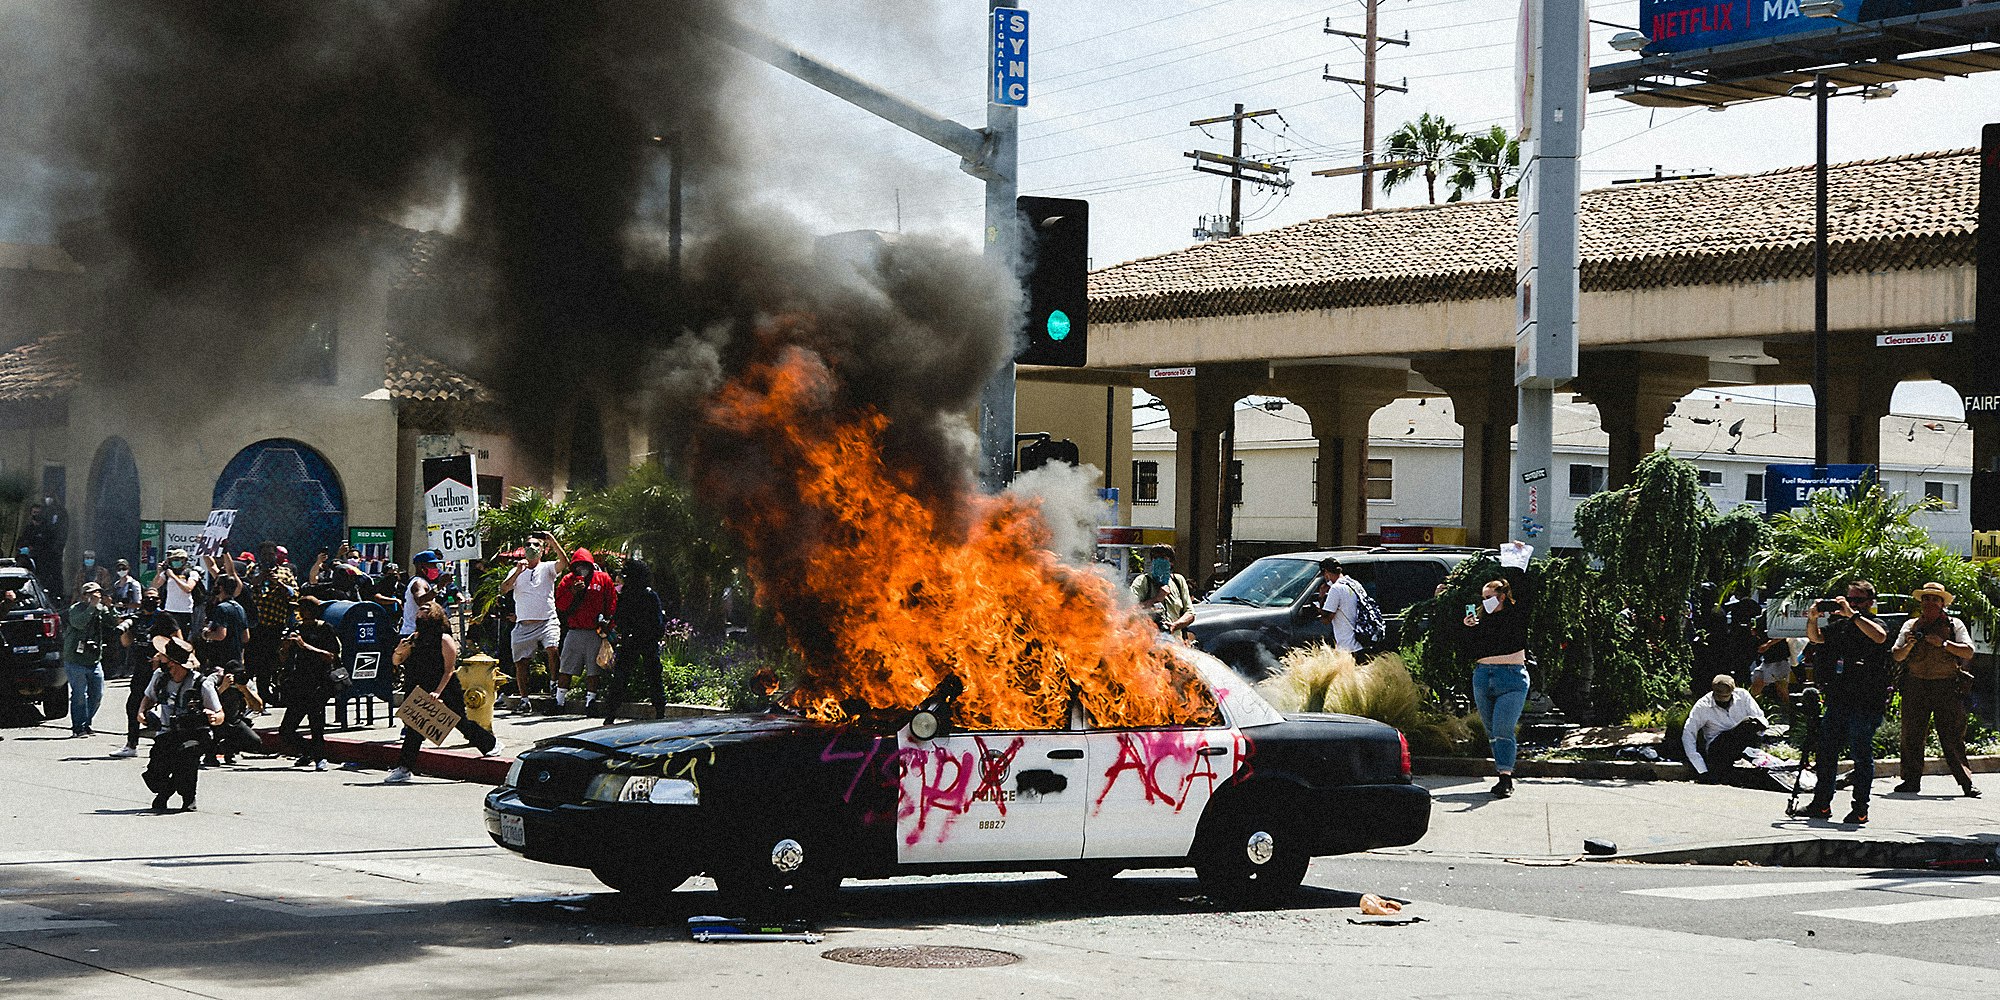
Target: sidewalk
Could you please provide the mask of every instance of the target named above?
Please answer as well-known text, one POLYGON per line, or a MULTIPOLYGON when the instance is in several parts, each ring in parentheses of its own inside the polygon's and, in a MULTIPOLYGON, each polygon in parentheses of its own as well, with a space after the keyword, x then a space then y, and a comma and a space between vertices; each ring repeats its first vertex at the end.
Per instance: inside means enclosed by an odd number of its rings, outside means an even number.
MULTIPOLYGON (((1522 859, 1565 859, 1584 855, 1587 837, 1616 843, 1617 857, 1667 863, 1901 866, 1988 857, 2000 846, 2000 780, 1976 780, 1986 798, 1962 799, 1950 777, 1929 777, 1918 796, 1890 792, 1897 780, 1880 776, 1874 784, 1869 825, 1858 827, 1788 818, 1784 793, 1674 781, 1629 781, 1523 777, 1511 799, 1490 796, 1491 778, 1420 777, 1418 782, 1434 792, 1429 835, 1403 852, 1522 859)), ((1846 813, 1852 794, 1844 788, 1834 800, 1836 820, 1846 813)))
MULTIPOLYGON (((540 740, 602 725, 602 720, 577 714, 523 714, 502 710, 495 714, 494 732, 501 744, 499 753, 483 757, 456 733, 443 747, 426 745, 419 751, 418 773, 457 780, 497 785, 502 782, 517 753, 540 740)), ((377 711, 378 725, 327 732, 328 759, 336 763, 353 763, 386 770, 395 766, 400 752, 401 728, 390 712, 377 711), (386 713, 388 725, 380 724, 386 713)), ((260 719, 258 730, 267 748, 277 749, 276 728, 283 711, 275 708, 260 719)), ((632 705, 622 719, 650 717, 650 706, 632 705)), ((668 706, 685 709, 687 714, 706 714, 714 710, 693 706, 668 706)), ((539 698, 540 707, 554 713, 553 702, 539 698)))

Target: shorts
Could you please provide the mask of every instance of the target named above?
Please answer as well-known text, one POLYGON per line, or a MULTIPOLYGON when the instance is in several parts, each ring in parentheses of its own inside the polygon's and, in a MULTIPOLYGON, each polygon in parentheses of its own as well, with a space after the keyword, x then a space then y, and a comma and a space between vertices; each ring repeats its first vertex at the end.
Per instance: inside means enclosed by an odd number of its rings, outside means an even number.
POLYGON ((556 648, 560 640, 560 632, 556 620, 550 619, 538 622, 531 621, 517 622, 511 632, 511 650, 513 662, 518 662, 534 658, 540 650, 556 648))
POLYGON ((1758 663, 1753 669, 1751 675, 1753 681, 1764 684, 1775 684, 1784 683, 1790 679, 1793 673, 1793 664, 1788 660, 1766 660, 1758 663))
POLYGON ((562 638, 559 662, 559 673, 572 676, 582 674, 589 677, 595 677, 607 671, 597 665, 597 655, 604 640, 592 629, 572 629, 562 638))

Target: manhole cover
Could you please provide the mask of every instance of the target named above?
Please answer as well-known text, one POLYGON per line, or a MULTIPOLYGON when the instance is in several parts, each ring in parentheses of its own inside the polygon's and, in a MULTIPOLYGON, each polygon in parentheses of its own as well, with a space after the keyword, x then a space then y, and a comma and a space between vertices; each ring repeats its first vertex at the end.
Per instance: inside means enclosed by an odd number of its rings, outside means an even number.
POLYGON ((873 967, 927 969, 960 969, 998 967, 1016 963, 1021 960, 1019 954, 991 949, 954 946, 915 945, 910 946, 862 947, 835 948, 822 953, 822 957, 838 962, 873 967))

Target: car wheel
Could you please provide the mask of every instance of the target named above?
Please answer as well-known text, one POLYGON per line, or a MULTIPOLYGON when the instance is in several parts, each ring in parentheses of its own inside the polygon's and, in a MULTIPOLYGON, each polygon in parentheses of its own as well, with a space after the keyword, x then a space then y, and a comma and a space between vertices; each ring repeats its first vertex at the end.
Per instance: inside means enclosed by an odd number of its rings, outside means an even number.
POLYGON ((69 715, 69 695, 68 686, 65 682, 62 686, 45 689, 41 706, 44 719, 54 719, 69 715))
POLYGON ((1194 864, 1203 889, 1212 897, 1231 905, 1263 907, 1277 905, 1295 893, 1302 881, 1310 861, 1297 834, 1275 815, 1260 812, 1224 817, 1199 839, 1194 864))
POLYGON ((744 909, 747 915, 803 915, 818 912, 830 904, 842 881, 837 854, 829 838, 801 836, 795 832, 752 837, 730 862, 709 873, 715 880, 720 894, 734 906, 744 909))
POLYGON ((620 893, 646 900, 657 900, 674 891, 691 876, 686 871, 636 865, 608 865, 590 869, 593 875, 606 885, 620 893))

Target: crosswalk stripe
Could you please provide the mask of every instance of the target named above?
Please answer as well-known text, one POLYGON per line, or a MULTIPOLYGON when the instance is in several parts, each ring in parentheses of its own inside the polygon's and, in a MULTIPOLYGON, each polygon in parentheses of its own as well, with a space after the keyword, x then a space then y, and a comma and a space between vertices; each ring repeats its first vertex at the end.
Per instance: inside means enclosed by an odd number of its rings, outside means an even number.
POLYGON ((1863 922, 1884 925, 1969 917, 2000 915, 2000 899, 1954 898, 1936 898, 1913 902, 1807 911, 1801 911, 1798 915, 1863 922))
POLYGON ((140 861, 95 861, 78 854, 45 851, 0 855, 0 866, 27 865, 56 870, 87 881, 93 880, 147 888, 159 887, 178 892, 201 896, 230 905, 306 918, 338 917, 363 914, 380 915, 408 912, 387 903, 370 900, 300 894, 262 885, 240 883, 225 888, 181 878, 161 870, 161 866, 140 861))
POLYGON ((1942 885, 2000 885, 2000 876, 1988 875, 1967 876, 1941 881, 1934 875, 1897 878, 1853 878, 1833 880, 1708 885, 1627 890, 1625 894, 1699 901, 1725 901, 1863 890, 1895 890, 1942 885))

